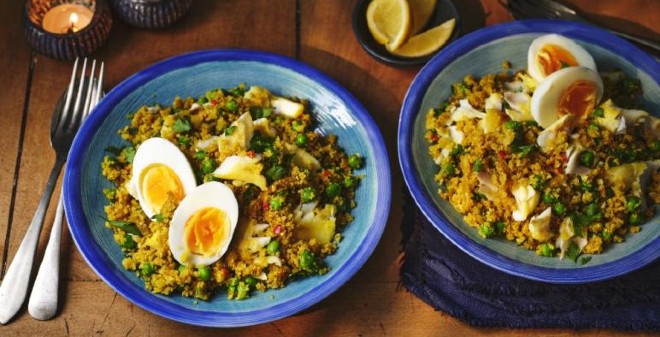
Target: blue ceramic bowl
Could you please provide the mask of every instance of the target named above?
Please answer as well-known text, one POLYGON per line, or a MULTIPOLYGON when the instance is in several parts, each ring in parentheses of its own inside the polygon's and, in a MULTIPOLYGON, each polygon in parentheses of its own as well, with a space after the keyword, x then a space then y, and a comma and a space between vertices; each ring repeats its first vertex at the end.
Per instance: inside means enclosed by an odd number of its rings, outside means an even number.
POLYGON ((558 33, 574 39, 594 57, 599 70, 621 69, 626 73, 640 79, 644 90, 643 103, 647 110, 656 115, 660 112, 660 66, 657 61, 628 42, 600 29, 591 26, 554 20, 532 20, 508 23, 485 28, 459 39, 435 56, 420 72, 412 83, 405 97, 400 117, 398 136, 398 154, 405 181, 417 205, 433 225, 459 248, 478 260, 499 270, 530 279, 554 283, 582 283, 608 279, 639 268, 657 259, 660 255, 660 232, 657 227, 660 221, 660 214, 643 226, 640 233, 627 236, 624 243, 612 245, 602 254, 593 256, 589 264, 579 265, 569 259, 543 258, 509 241, 495 239, 483 240, 475 229, 468 226, 450 204, 437 195, 439 185, 433 180, 438 168, 428 153, 428 144, 424 138, 426 113, 430 108, 438 106, 451 95, 451 84, 459 82, 468 74, 480 76, 501 71, 501 63, 505 60, 511 61, 513 69, 525 69, 527 50, 532 40, 537 36, 548 33, 558 33))
POLYGON ((200 326, 227 327, 245 326, 271 321, 294 314, 322 300, 350 279, 366 261, 379 241, 388 216, 391 196, 390 169, 382 135, 369 114, 352 95, 324 74, 302 63, 282 56, 261 52, 237 50, 214 50, 197 52, 172 58, 154 65, 132 76, 111 90, 84 123, 73 143, 65 173, 64 191, 65 207, 70 230, 75 243, 89 265, 112 288, 133 303, 158 315, 177 321, 200 326), (264 86, 277 95, 301 97, 310 100, 312 112, 319 120, 318 133, 338 135, 338 144, 349 153, 361 153, 365 159, 365 166, 356 173, 365 176, 356 192, 357 206, 352 213, 356 219, 346 227, 338 251, 325 259, 331 271, 323 276, 310 277, 293 282, 283 289, 254 293, 250 299, 230 302, 222 292, 208 301, 196 301, 188 297, 155 295, 145 290, 143 282, 121 266, 123 255, 102 218, 105 201, 101 190, 111 185, 99 172, 105 148, 124 144, 116 131, 129 123, 127 115, 145 104, 170 104, 175 96, 198 96, 213 88, 231 88, 241 83, 264 86))

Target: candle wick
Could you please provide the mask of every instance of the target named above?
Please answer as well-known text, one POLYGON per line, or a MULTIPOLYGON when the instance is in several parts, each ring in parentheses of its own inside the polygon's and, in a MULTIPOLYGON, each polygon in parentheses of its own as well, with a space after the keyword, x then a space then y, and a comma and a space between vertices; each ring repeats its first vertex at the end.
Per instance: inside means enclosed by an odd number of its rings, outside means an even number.
POLYGON ((70 21, 70 25, 67 30, 67 33, 76 33, 78 30, 77 26, 76 28, 76 23, 77 23, 79 19, 77 14, 75 13, 71 13, 69 20, 70 21))

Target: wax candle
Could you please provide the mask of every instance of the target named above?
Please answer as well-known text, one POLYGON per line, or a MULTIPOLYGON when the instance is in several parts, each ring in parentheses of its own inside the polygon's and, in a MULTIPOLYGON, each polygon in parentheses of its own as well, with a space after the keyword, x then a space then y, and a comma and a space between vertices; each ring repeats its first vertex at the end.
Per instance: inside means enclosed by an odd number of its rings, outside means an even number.
POLYGON ((60 34, 75 33, 90 24, 94 14, 88 7, 82 5, 72 4, 61 4, 50 9, 44 16, 42 22, 42 26, 44 30, 51 33, 60 34))

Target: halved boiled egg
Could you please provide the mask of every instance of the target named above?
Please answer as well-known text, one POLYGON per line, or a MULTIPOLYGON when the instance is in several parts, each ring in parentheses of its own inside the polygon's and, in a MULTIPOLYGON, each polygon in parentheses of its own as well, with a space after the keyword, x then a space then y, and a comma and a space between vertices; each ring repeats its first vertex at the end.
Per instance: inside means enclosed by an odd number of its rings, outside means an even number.
POLYGON ((193 171, 187 159, 177 146, 165 139, 156 137, 148 139, 138 147, 132 164, 132 176, 127 186, 129 193, 137 199, 146 215, 150 218, 159 213, 166 202, 170 199, 176 203, 180 202, 197 184, 193 171))
POLYGON ((239 213, 237 201, 231 189, 221 182, 208 182, 197 187, 183 199, 173 214, 170 224, 168 235, 168 243, 174 258, 183 265, 210 265, 224 255, 228 248, 236 228, 239 213))
POLYGON ((597 71, 595 63, 592 56, 582 47, 572 40, 563 36, 555 34, 548 34, 537 38, 532 42, 528 51, 528 72, 536 81, 540 82, 545 78, 555 72, 566 67, 581 66, 597 71))
POLYGON ((599 103, 603 94, 603 83, 598 73, 591 69, 583 67, 568 67, 555 72, 539 84, 532 97, 531 102, 531 112, 532 116, 537 123, 545 129, 558 119, 565 115, 573 115, 576 121, 584 120, 599 103))

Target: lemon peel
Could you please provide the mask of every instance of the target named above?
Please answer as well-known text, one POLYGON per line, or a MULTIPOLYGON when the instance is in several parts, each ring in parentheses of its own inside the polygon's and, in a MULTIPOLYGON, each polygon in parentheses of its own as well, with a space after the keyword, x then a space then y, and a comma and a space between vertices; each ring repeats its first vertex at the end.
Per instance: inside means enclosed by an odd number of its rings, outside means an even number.
POLYGON ((368 28, 374 38, 378 43, 386 45, 388 50, 393 50, 398 48, 406 42, 411 28, 411 19, 410 8, 407 0, 375 0, 369 3, 366 13, 367 23, 368 28))
POLYGON ((436 51, 448 41, 454 29, 456 20, 453 18, 439 25, 432 28, 424 32, 411 37, 406 43, 397 48, 392 49, 388 48, 391 53, 398 56, 409 57, 419 57, 429 55, 436 51))

